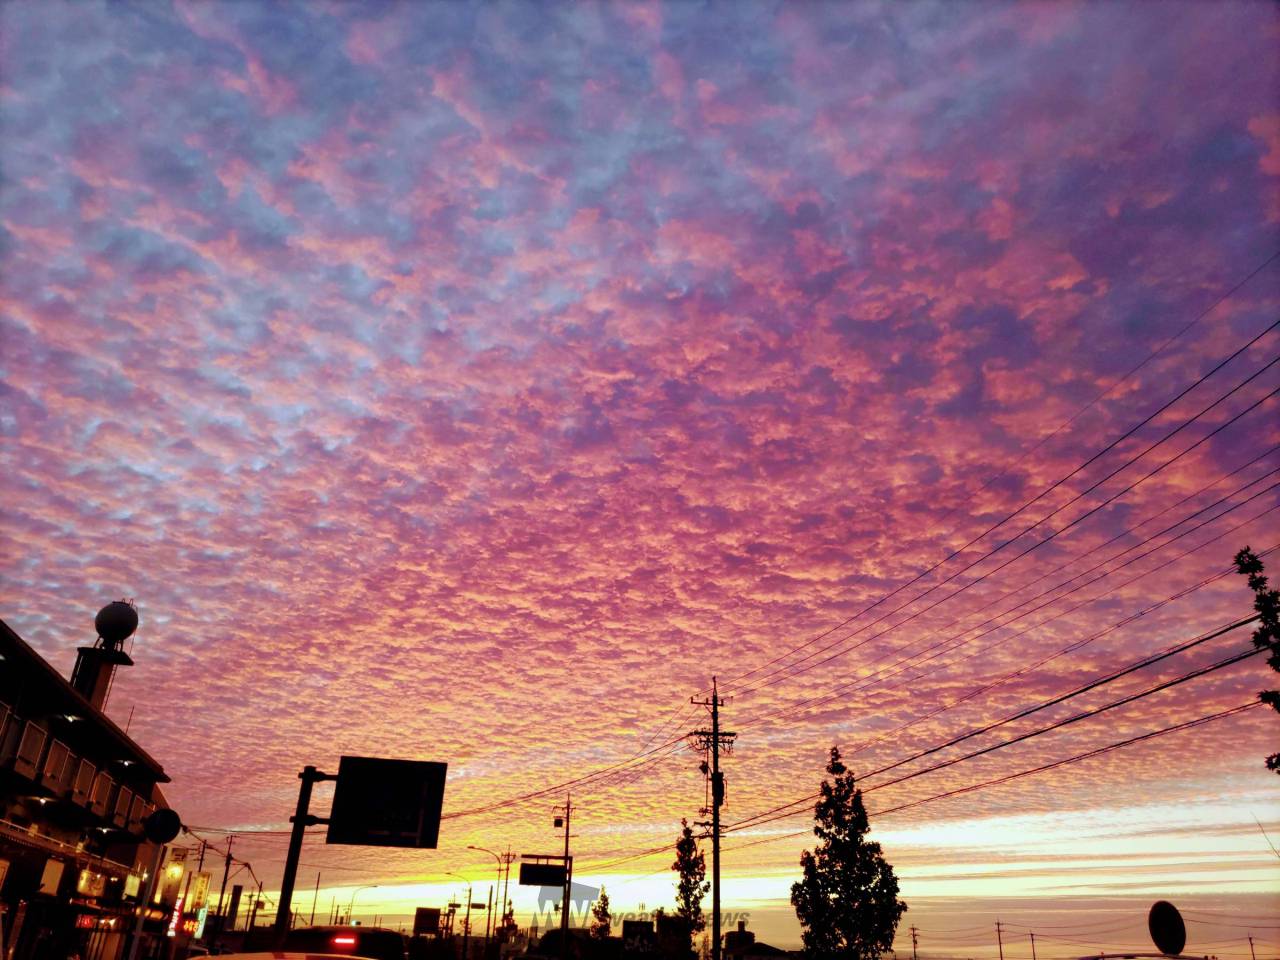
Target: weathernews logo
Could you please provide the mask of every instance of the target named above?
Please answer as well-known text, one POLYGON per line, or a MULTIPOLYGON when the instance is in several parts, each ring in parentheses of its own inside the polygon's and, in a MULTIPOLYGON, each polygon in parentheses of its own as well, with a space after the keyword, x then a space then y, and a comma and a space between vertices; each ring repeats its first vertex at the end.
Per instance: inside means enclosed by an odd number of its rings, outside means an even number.
MULTIPOLYGON (((562 909, 563 888, 559 886, 540 886, 538 890, 538 907, 533 919, 533 924, 543 929, 558 927, 562 909)), ((571 886, 569 909, 570 926, 587 927, 592 921, 591 910, 599 895, 599 888, 573 882, 571 886)), ((616 927, 628 921, 641 921, 656 922, 660 914, 659 910, 647 911, 646 904, 641 902, 638 911, 611 915, 611 924, 616 927)), ((731 912, 722 914, 722 928, 733 929, 739 922, 750 923, 750 912, 731 912)))

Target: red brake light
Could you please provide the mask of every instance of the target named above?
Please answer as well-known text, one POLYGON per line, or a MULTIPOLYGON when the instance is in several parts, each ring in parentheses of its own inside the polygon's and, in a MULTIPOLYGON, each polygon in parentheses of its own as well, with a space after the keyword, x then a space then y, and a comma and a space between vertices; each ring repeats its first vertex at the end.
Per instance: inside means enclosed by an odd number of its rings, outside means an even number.
POLYGON ((356 937, 353 935, 335 935, 330 942, 337 946, 354 946, 356 943, 356 937))

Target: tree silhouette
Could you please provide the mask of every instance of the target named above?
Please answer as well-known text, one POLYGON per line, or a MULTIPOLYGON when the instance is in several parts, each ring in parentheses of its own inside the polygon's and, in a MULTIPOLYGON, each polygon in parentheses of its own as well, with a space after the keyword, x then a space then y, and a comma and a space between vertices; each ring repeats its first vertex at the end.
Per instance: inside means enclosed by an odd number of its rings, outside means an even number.
MULTIPOLYGON (((1238 573, 1246 576, 1248 585, 1255 595, 1254 606, 1260 621, 1252 636, 1255 647, 1271 652, 1266 662, 1275 671, 1280 672, 1280 591, 1268 588, 1268 579, 1263 575, 1264 567, 1261 559, 1247 546, 1235 554, 1234 561, 1238 573)), ((1267 690, 1259 693, 1259 700, 1280 713, 1280 690, 1267 690)), ((1265 762, 1268 769, 1280 774, 1280 751, 1267 757, 1265 762)))
POLYGON ((895 931, 906 905, 898 899, 898 882, 891 866, 883 858, 879 844, 865 839, 870 826, 860 790, 856 788, 854 775, 841 762, 838 747, 832 746, 827 770, 834 780, 821 782, 821 796, 815 807, 814 833, 821 842, 812 853, 806 849, 800 858, 804 878, 792 886, 791 899, 801 925, 805 953, 811 957, 836 958, 843 960, 874 960, 892 947, 895 931))
POLYGON ((598 898, 592 909, 593 921, 589 929, 590 936, 596 940, 605 940, 610 936, 612 920, 608 895, 603 885, 598 898))
POLYGON ((676 845, 676 859, 671 868, 678 873, 676 903, 676 915, 687 930, 689 952, 692 952, 693 937, 704 929, 705 923, 702 914, 701 903, 711 884, 705 880, 706 872, 705 859, 686 820, 682 818, 682 831, 676 845))

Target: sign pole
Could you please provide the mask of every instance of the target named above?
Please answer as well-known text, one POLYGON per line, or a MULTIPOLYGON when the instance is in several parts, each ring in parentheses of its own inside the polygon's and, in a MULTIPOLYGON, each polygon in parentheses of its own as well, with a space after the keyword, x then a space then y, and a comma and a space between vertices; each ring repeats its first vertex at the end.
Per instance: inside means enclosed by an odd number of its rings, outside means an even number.
POLYGON ((143 898, 139 905, 138 914, 128 954, 128 960, 135 960, 143 933, 144 922, 147 911, 150 907, 151 899, 154 893, 158 874, 165 850, 165 844, 157 844, 143 898))
POLYGON ((282 880, 280 899, 274 923, 274 934, 277 941, 282 941, 290 927, 292 900, 303 840, 306 827, 320 822, 318 818, 311 817, 308 812, 313 785, 317 782, 338 779, 335 775, 323 774, 315 766, 307 765, 298 775, 301 782, 295 815, 290 819, 293 825, 282 880))

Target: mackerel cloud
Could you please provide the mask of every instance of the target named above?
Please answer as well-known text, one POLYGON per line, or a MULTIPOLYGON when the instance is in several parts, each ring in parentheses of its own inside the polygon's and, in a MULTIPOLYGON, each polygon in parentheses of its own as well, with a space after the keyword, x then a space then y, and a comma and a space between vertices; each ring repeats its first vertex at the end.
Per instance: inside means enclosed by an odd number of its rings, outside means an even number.
MULTIPOLYGON (((452 811, 564 781, 650 749, 650 764, 582 795, 584 840, 601 859, 660 843, 704 802, 696 756, 665 744, 700 721, 686 701, 721 675, 742 740, 730 771, 730 809, 740 818, 812 791, 833 741, 868 770, 1242 615, 1252 599, 1237 576, 1222 577, 1119 627, 1128 617, 1224 571, 1237 548, 1278 542, 1276 370, 1271 367, 1093 493, 1078 495, 1272 360, 1280 334, 1270 333, 1107 455, 928 577, 859 617, 859 611, 959 548, 1101 449, 1277 319, 1280 146, 1277 8, 1259 4, 447 4, 197 3, 118 5, 17 3, 0 10, 0 216, 4 618, 65 672, 107 599, 136 597, 143 626, 110 708, 173 775, 170 799, 191 824, 281 824, 300 768, 352 752, 449 760, 452 811), (1014 563, 1000 565, 1219 428, 1193 450, 1014 563), (944 580, 1057 507, 1062 510, 984 563, 944 580), (1024 673, 940 713, 934 711, 1024 667, 1024 673)), ((1258 712, 924 810, 939 818, 1003 815, 1094 805, 1122 788, 1128 801, 1264 790, 1276 718, 1258 712)), ((1061 732, 867 796, 883 809, 1242 703, 1270 680, 1256 659, 1061 732)), ((1089 707, 1245 647, 1241 632, 1095 695, 1089 707)), ((524 806, 498 815, 508 836, 542 816, 524 806)), ((493 823, 460 818, 444 834, 465 841, 493 823)), ((754 848, 759 864, 795 858, 783 844, 754 848)))

